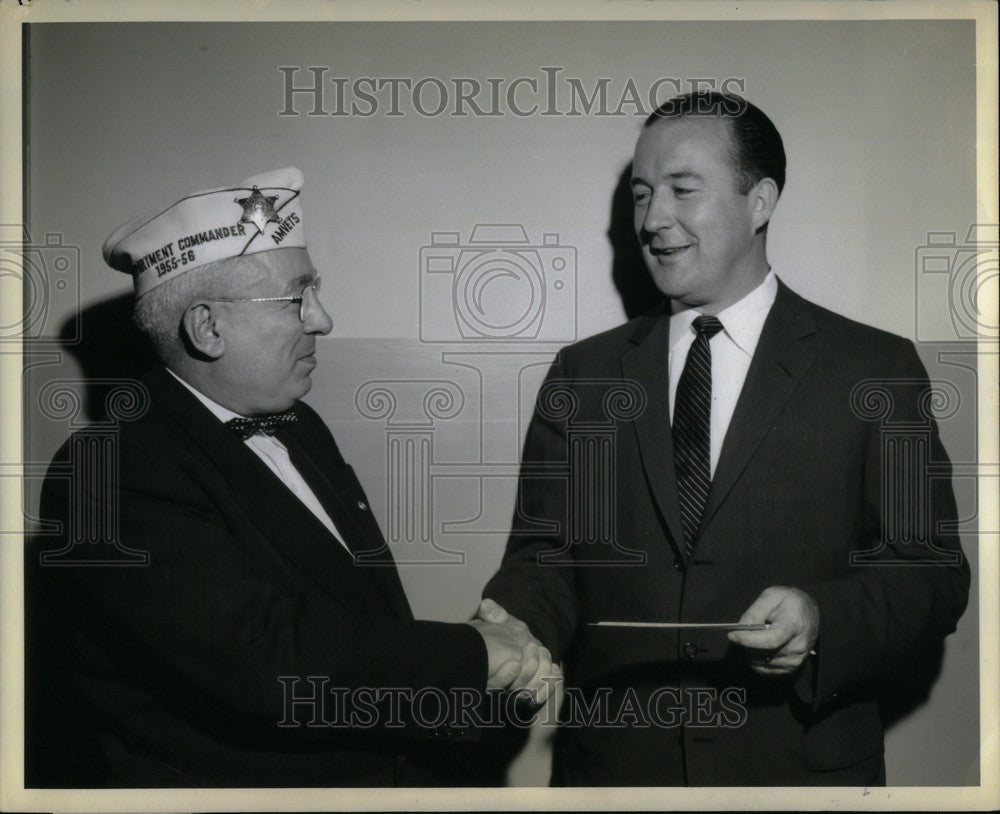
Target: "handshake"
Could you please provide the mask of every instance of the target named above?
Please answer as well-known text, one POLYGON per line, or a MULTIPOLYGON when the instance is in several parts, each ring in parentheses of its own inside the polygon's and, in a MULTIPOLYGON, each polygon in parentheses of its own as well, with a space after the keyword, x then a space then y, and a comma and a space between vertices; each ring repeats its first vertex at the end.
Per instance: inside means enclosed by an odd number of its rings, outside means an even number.
POLYGON ((476 619, 468 623, 476 629, 484 639, 487 648, 489 677, 487 687, 493 689, 506 689, 512 692, 527 693, 536 705, 541 706, 547 701, 562 676, 561 668, 552 661, 551 653, 532 634, 525 623, 513 616, 491 599, 484 599, 480 604, 476 619))

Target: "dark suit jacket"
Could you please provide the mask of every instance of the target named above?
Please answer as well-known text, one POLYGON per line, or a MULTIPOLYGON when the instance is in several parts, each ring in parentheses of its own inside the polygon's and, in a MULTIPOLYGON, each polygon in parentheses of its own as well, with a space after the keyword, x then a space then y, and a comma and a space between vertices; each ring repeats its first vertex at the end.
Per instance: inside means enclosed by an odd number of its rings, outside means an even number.
POLYGON ((723 446, 692 559, 685 563, 668 413, 668 315, 645 316, 564 349, 548 374, 527 436, 514 527, 500 571, 483 591, 525 622, 564 664, 568 693, 557 748, 554 782, 573 785, 637 785, 872 784, 884 782, 883 735, 875 686, 912 654, 941 643, 965 608, 970 577, 956 537, 941 524, 956 517, 947 459, 925 401, 928 377, 909 341, 840 317, 799 297, 782 284, 764 328, 723 446), (741 651, 717 631, 608 630, 588 625, 601 620, 722 622, 737 620, 765 587, 795 586, 814 596, 820 608, 819 652, 792 678, 755 676, 741 651), (938 477, 923 489, 924 455, 938 468, 938 477), (852 553, 877 552, 852 561, 852 553))
MULTIPOLYGON (((138 421, 122 423, 117 438, 117 489, 98 472, 75 472, 75 478, 48 477, 41 516, 62 521, 61 539, 44 544, 50 553, 81 537, 87 525, 117 513, 120 545, 148 555, 147 565, 41 565, 36 551, 27 558, 28 614, 28 779, 29 785, 202 786, 414 785, 441 782, 418 766, 445 740, 437 728, 387 728, 389 709, 371 728, 308 727, 316 707, 288 707, 292 679, 297 698, 314 693, 307 676, 327 678, 326 688, 485 688, 487 650, 472 627, 414 620, 394 564, 358 480, 320 418, 304 403, 294 407, 300 420, 280 436, 352 551, 374 554, 379 563, 359 565, 265 465, 162 367, 143 378, 152 406, 138 421), (69 745, 69 765, 59 765, 59 747, 69 745), (68 710, 56 705, 67 692, 76 700, 68 710), (54 689, 66 669, 73 679, 54 689)), ((74 552, 115 560, 122 556, 111 544, 95 544, 74 552)), ((337 720, 332 693, 318 720, 337 720)), ((56 463, 75 453, 71 437, 56 463)))

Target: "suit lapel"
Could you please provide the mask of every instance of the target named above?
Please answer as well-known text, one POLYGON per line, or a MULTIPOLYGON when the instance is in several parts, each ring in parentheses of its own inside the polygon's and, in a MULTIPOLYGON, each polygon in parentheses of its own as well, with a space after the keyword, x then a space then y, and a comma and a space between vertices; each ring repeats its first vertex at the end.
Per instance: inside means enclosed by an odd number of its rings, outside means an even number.
POLYGON ((344 542, 354 555, 366 548, 362 543, 362 536, 353 512, 345 502, 347 496, 335 489, 327 475, 333 470, 328 462, 315 459, 321 456, 316 446, 310 444, 302 438, 301 421, 281 431, 278 435, 280 441, 286 445, 292 463, 302 476, 334 523, 344 542))
POLYGON ((158 366, 144 378, 154 403, 177 423, 201 449, 231 489, 235 502, 261 534, 335 600, 346 606, 370 606, 370 598, 351 557, 325 527, 249 448, 164 369, 158 366))
POLYGON ((644 388, 647 400, 646 410, 633 422, 643 467, 660 513, 668 528, 676 556, 683 556, 683 534, 673 462, 673 447, 669 416, 668 387, 669 316, 664 315, 659 317, 650 317, 641 322, 631 340, 637 347, 622 357, 622 371, 625 378, 639 382, 644 388))
POLYGON ((413 617, 391 552, 376 522, 360 484, 350 467, 322 454, 323 444, 316 438, 306 438, 305 422, 300 421, 281 432, 281 439, 287 446, 293 463, 322 504, 355 557, 353 568, 361 569, 377 583, 381 592, 396 616, 403 618, 413 617))
POLYGON ((778 293, 766 321, 725 438, 702 518, 701 529, 705 528, 739 478, 770 427, 776 415, 812 362, 812 353, 804 339, 815 332, 815 324, 804 301, 779 281, 778 293))

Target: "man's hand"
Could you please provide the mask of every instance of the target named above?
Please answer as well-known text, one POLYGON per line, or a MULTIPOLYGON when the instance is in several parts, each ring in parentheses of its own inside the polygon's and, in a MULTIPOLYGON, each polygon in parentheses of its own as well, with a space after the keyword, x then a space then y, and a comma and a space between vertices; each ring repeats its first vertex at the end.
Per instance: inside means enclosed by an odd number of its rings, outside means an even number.
POLYGON ((503 618, 501 622, 478 618, 469 622, 482 636, 487 647, 489 676, 487 686, 491 688, 507 688, 519 675, 522 668, 522 654, 530 644, 538 647, 538 642, 530 633, 525 624, 504 614, 500 617, 498 613, 494 618, 503 618))
POLYGON ((551 653, 533 636, 525 623, 509 614, 503 607, 490 599, 483 599, 478 610, 478 619, 471 624, 499 625, 510 629, 516 636, 525 638, 518 659, 515 663, 509 661, 501 665, 496 672, 491 674, 488 686, 508 688, 512 693, 525 690, 530 694, 536 704, 540 706, 546 702, 562 675, 559 665, 552 662, 551 653))
POLYGON ((746 648, 754 672, 766 675, 782 675, 794 672, 814 648, 818 637, 820 621, 818 605, 812 597, 799 589, 781 586, 766 588, 741 617, 739 623, 770 623, 770 629, 762 631, 733 631, 728 634, 729 640, 746 648))

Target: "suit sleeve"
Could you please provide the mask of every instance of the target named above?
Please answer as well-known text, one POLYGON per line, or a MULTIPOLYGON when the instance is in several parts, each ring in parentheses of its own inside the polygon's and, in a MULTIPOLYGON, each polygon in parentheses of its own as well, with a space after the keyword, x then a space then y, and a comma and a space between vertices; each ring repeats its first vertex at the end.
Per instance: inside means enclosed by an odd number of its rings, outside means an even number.
MULTIPOLYGON (((165 436, 152 438, 147 449, 123 444, 120 484, 115 501, 89 477, 74 485, 82 494, 83 504, 118 513, 119 539, 125 546, 149 554, 147 566, 84 566, 50 569, 71 592, 81 612, 74 621, 84 638, 114 647, 119 639, 134 657, 129 670, 141 671, 140 685, 173 694, 170 682, 181 682, 187 697, 196 697, 216 708, 274 724, 283 717, 284 689, 280 677, 326 677, 330 688, 486 688, 487 664, 485 645, 477 631, 467 625, 357 615, 321 591, 296 590, 294 580, 275 578, 287 566, 278 555, 234 535, 217 507, 189 471, 177 463, 149 465, 149 457, 171 440, 165 436)), ((66 518, 71 498, 55 479, 48 480, 43 497, 43 516, 66 518)), ((69 534, 74 523, 64 523, 69 534)))
POLYGON ((903 343, 884 379, 892 424, 873 420, 865 451, 863 529, 855 552, 878 551, 870 557, 853 557, 848 576, 801 587, 817 600, 820 613, 820 629, 815 662, 803 672, 797 685, 800 695, 815 708, 836 699, 840 695, 889 675, 893 668, 921 650, 933 646, 954 630, 967 604, 971 573, 954 529, 957 517, 949 460, 940 441, 936 423, 931 418, 927 459, 913 452, 898 466, 889 466, 882 456, 884 430, 910 422, 917 428, 927 426, 930 397, 927 374, 911 342, 903 343), (912 535, 922 529, 928 531, 930 544, 912 541, 912 535), (936 470, 931 479, 927 463, 936 470))
POLYGON ((511 533, 500 569, 484 588, 483 596, 499 603, 510 613, 525 622, 531 631, 551 652, 555 661, 561 662, 574 632, 577 616, 570 546, 566 534, 566 480, 553 471, 567 462, 567 442, 564 422, 552 418, 540 406, 543 395, 551 384, 567 378, 563 366, 564 351, 552 366, 540 391, 539 399, 526 436, 511 533))

